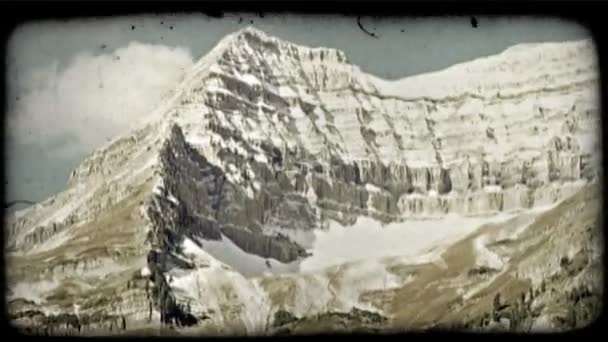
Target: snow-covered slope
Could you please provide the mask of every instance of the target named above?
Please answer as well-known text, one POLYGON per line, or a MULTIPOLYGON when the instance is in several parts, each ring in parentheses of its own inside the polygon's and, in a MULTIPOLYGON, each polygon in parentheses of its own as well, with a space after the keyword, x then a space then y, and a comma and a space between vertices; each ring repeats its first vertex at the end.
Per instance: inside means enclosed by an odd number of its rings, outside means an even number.
MULTIPOLYGON (((277 310, 288 310, 302 316, 333 310, 349 311, 352 306, 390 314, 382 306, 367 304, 360 298, 367 292, 401 288, 413 279, 389 274, 386 257, 401 265, 427 263, 448 267, 438 255, 486 223, 500 224, 520 215, 538 215, 598 177, 600 163, 597 61, 590 41, 515 46, 501 54, 462 64, 434 73, 389 82, 362 72, 340 50, 299 46, 270 36, 251 27, 226 36, 186 74, 182 81, 150 116, 137 123, 129 134, 116 138, 83 161, 71 176, 64 192, 8 218, 10 311, 20 325, 92 334, 126 330, 159 329, 173 324, 210 333, 268 333, 277 310)), ((483 237, 473 243, 481 265, 500 265, 483 237)))
POLYGON ((387 81, 371 76, 379 91, 386 96, 394 96, 407 99, 426 98, 438 100, 445 98, 466 94, 471 97, 486 98, 496 97, 499 93, 503 98, 532 91, 537 91, 544 88, 549 89, 584 82, 597 77, 597 57, 591 40, 569 42, 520 44, 507 49, 500 54, 481 58, 472 61, 454 65, 441 71, 429 73, 394 81, 387 81))

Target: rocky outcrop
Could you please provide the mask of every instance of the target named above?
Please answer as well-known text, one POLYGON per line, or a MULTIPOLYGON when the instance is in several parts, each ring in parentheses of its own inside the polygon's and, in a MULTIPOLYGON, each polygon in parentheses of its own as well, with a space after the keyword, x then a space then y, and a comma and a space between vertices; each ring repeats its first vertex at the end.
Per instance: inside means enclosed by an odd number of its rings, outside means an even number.
POLYGON ((280 335, 305 335, 319 333, 378 333, 386 325, 389 320, 382 315, 353 307, 350 312, 330 312, 322 313, 313 317, 306 317, 298 318, 286 311, 278 311, 275 315, 274 326, 275 334, 280 335))
POLYGON ((521 292, 518 297, 510 301, 501 302, 500 292, 495 297, 494 306, 492 310, 475 319, 453 325, 449 328, 463 330, 476 330, 502 332, 531 332, 566 331, 586 327, 590 322, 594 322, 599 316, 602 298, 601 289, 591 284, 580 285, 566 292, 551 296, 553 300, 558 302, 560 307, 568 309, 551 314, 546 312, 548 307, 555 306, 555 303, 547 303, 543 297, 556 293, 557 276, 552 278, 537 288, 530 287, 528 291, 521 292))
MULTIPOLYGON (((519 285, 505 286, 497 286, 494 292, 488 291, 487 297, 492 299, 486 310, 474 310, 474 315, 460 314, 461 318, 450 323, 437 326, 451 329, 504 332, 526 332, 539 333, 568 331, 586 327, 595 322, 600 315, 603 294, 601 253, 602 247, 599 225, 601 221, 597 207, 594 199, 598 194, 597 189, 584 189, 557 208, 544 214, 534 223, 529 236, 518 238, 523 245, 527 239, 532 239, 531 249, 525 260, 519 260, 511 266, 515 271, 511 276, 520 281, 519 285), (545 239, 552 241, 549 246, 536 244, 545 239)), ((469 270, 468 277, 498 277, 505 271, 484 267, 476 267, 469 270)), ((455 309, 457 313, 468 308, 464 305, 455 309)), ((509 241, 516 245, 518 241, 509 241)))
MULTIPOLYGON (((161 152, 162 174, 162 185, 157 188, 160 195, 155 197, 155 204, 150 206, 148 215, 154 221, 153 226, 165 229, 165 233, 151 234, 158 239, 165 236, 170 243, 173 236, 187 236, 204 239, 215 239, 228 238, 246 252, 277 259, 286 263, 305 255, 304 250, 285 236, 266 236, 257 231, 251 231, 268 221, 267 217, 271 217, 275 210, 281 211, 280 198, 285 196, 279 188, 273 194, 271 186, 257 198, 250 200, 242 189, 228 180, 221 169, 211 164, 193 149, 186 142, 179 126, 173 126, 171 136, 161 152)), ((158 240, 158 246, 162 249, 162 244, 164 240, 158 240)))
POLYGON ((46 315, 40 311, 34 310, 20 312, 11 318, 15 320, 22 320, 26 319, 28 322, 27 326, 17 328, 23 333, 27 335, 58 336, 104 335, 108 332, 112 334, 119 334, 128 330, 125 316, 88 315, 80 316, 73 314, 46 315))
POLYGON ((226 237, 233 241, 236 245, 241 247, 243 251, 266 258, 271 258, 287 264, 300 258, 308 256, 306 250, 285 236, 281 234, 274 236, 269 236, 253 233, 247 230, 236 228, 233 226, 225 225, 222 231, 226 237))

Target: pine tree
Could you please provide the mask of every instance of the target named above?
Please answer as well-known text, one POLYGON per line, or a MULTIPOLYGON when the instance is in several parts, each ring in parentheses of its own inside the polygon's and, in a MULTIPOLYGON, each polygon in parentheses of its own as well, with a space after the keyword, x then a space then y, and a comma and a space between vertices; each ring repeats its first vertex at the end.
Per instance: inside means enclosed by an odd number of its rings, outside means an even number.
POLYGON ((495 297, 494 298, 494 309, 497 310, 499 309, 501 304, 499 303, 501 302, 500 293, 497 293, 495 297))

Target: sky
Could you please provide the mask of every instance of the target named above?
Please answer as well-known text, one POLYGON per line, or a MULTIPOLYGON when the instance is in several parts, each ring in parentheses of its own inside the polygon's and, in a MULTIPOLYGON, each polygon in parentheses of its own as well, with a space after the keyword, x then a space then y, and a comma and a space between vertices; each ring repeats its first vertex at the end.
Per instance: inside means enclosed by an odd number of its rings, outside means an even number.
POLYGON ((336 16, 329 17, 288 15, 259 17, 251 14, 232 13, 220 19, 197 15, 149 15, 63 21, 46 21, 26 23, 15 30, 8 42, 7 67, 7 100, 5 143, 7 200, 41 201, 65 188, 69 173, 89 154, 113 137, 129 129, 131 123, 149 113, 158 103, 162 95, 176 85, 189 68, 227 34, 251 25, 271 35, 302 45, 331 47, 343 50, 351 61, 365 71, 389 80, 437 70, 476 58, 499 53, 510 46, 520 43, 578 40, 591 37, 583 26, 554 18, 511 17, 497 18, 477 17, 477 28, 472 27, 469 17, 405 18, 378 19, 361 17, 361 24, 379 38, 373 38, 358 28, 356 17, 336 16))

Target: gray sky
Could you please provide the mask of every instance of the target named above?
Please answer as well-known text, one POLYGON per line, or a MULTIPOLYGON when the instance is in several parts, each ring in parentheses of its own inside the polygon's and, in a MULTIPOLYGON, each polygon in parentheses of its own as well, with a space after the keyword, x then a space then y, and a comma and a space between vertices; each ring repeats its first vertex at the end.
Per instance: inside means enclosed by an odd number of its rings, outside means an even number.
POLYGON ((8 56, 8 79, 7 164, 7 199, 42 200, 64 188, 68 175, 86 155, 115 135, 120 133, 135 119, 145 115, 155 106, 163 93, 176 85, 183 73, 225 35, 251 24, 269 34, 303 45, 333 47, 345 51, 351 62, 368 72, 384 78, 394 79, 440 69, 479 57, 498 53, 510 46, 519 43, 575 40, 589 38, 589 33, 582 27, 570 22, 547 18, 478 18, 478 28, 473 28, 468 17, 360 19, 366 30, 375 32, 380 39, 372 38, 360 30, 355 17, 281 16, 266 16, 262 18, 248 14, 230 14, 221 19, 190 15, 145 16, 59 22, 33 22, 17 28, 9 42, 8 56))

